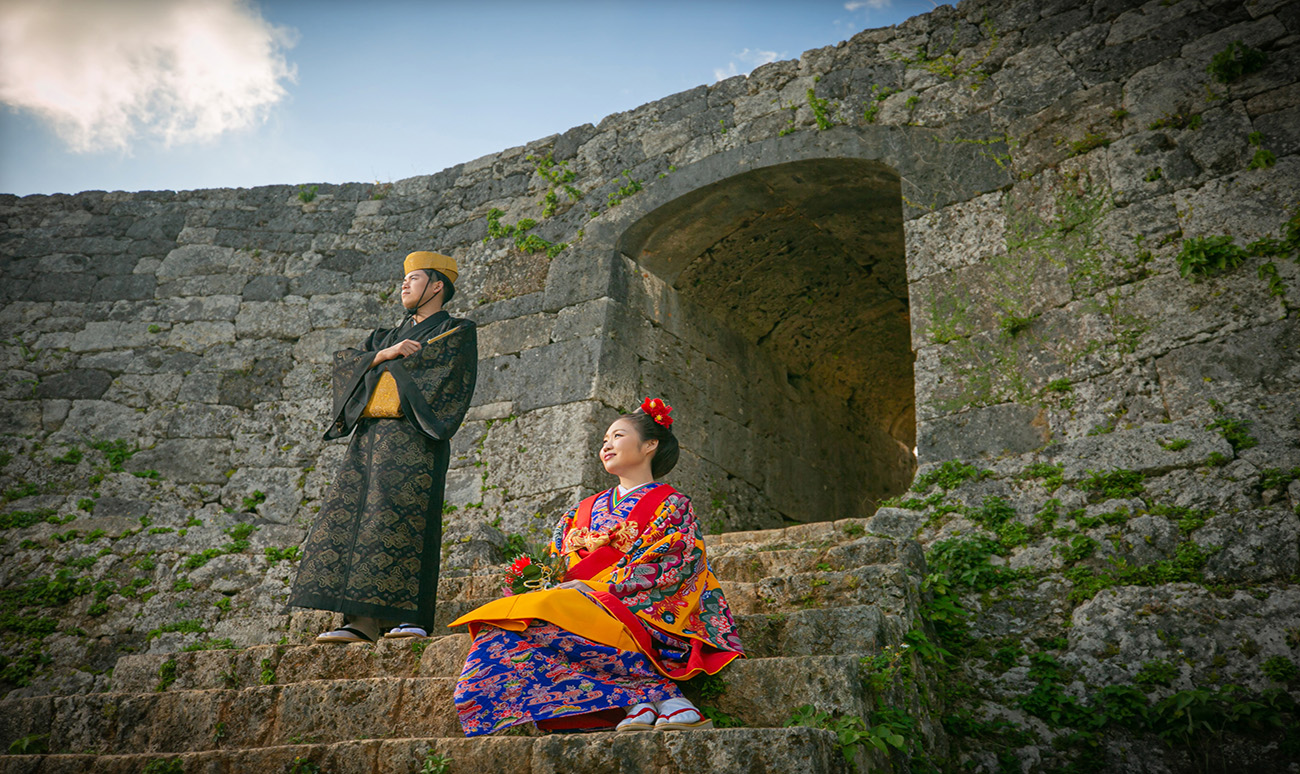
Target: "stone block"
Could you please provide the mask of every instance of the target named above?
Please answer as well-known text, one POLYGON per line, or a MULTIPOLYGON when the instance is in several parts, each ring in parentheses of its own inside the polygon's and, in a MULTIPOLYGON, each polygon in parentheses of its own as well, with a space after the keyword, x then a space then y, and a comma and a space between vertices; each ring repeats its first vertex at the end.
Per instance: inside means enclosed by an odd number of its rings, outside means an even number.
POLYGON ((1206 562, 1205 572, 1207 580, 1214 582, 1249 584, 1264 583, 1293 577, 1300 567, 1300 517, 1279 508, 1271 510, 1253 510, 1215 515, 1192 538, 1199 546, 1219 548, 1206 562))
POLYGON ((27 301, 78 301, 90 299, 98 280, 94 275, 85 273, 75 274, 37 275, 22 292, 20 299, 27 301))
POLYGON ((292 524, 299 510, 302 492, 299 482, 303 477, 302 471, 297 468, 277 467, 242 467, 237 469, 222 491, 222 504, 240 511, 246 510, 244 502, 257 499, 255 492, 260 492, 265 496, 262 502, 254 506, 253 511, 258 517, 274 524, 292 524))
POLYGON ((1295 190, 1300 187, 1300 157, 1284 157, 1279 153, 1279 160, 1273 168, 1240 172, 1212 180, 1198 189, 1188 189, 1176 192, 1175 197, 1184 233, 1187 237, 1230 234, 1242 245, 1266 236, 1279 236, 1295 190))
POLYGON ((494 322, 478 328, 478 352, 480 358, 495 357, 519 353, 523 350, 548 344, 551 340, 551 328, 556 316, 547 314, 536 314, 494 322))
POLYGON ((939 461, 949 459, 991 458, 1005 453, 1018 454, 1036 450, 1046 444, 1049 438, 1046 416, 1042 410, 1015 404, 1004 404, 974 409, 921 423, 917 439, 918 455, 923 459, 939 461))
POLYGON ((85 328, 74 336, 69 349, 78 353, 125 349, 157 343, 161 337, 149 331, 149 324, 141 322, 92 321, 87 323, 85 328))
POLYGON ((176 396, 177 400, 182 402, 213 403, 218 402, 219 391, 222 381, 222 374, 200 372, 186 375, 176 396))
POLYGON ((102 279, 97 283, 91 296, 91 300, 98 302, 125 300, 136 300, 153 299, 157 281, 156 277, 142 274, 108 276, 102 279))
POLYGON ((1001 193, 990 193, 968 201, 954 204, 905 223, 907 269, 909 282, 915 283, 932 275, 981 263, 1004 250, 1006 222, 1001 193))
POLYGON ((172 323, 198 321, 232 321, 240 308, 240 297, 233 295, 212 295, 195 298, 171 298, 162 300, 158 305, 152 319, 172 323))
POLYGON ((162 282, 188 276, 233 273, 247 268, 248 259, 243 252, 236 252, 233 248, 210 245, 184 245, 168 253, 157 270, 157 279, 162 282))
POLYGON ((1201 174, 1201 169, 1185 148, 1174 140, 1170 133, 1162 130, 1133 134, 1119 139, 1107 149, 1110 165, 1112 189, 1116 204, 1123 206, 1165 195, 1177 186, 1186 184, 1201 174))
POLYGON ((513 401, 517 411, 522 413, 533 409, 588 399, 593 396, 597 380, 597 366, 600 343, 598 339, 580 339, 531 348, 518 354, 480 360, 475 400, 481 404, 507 400, 513 401))
POLYGON ((60 440, 73 441, 84 439, 104 440, 121 439, 136 439, 156 432, 158 421, 156 416, 140 412, 121 404, 97 400, 75 400, 63 425, 56 435, 60 440))
POLYGON ((113 380, 112 385, 102 397, 106 400, 141 409, 154 409, 166 403, 176 400, 183 378, 176 374, 124 374, 113 380))
POLYGON ((246 301, 239 306, 238 313, 234 318, 236 334, 240 338, 270 338, 295 340, 307 332, 309 328, 308 305, 300 299, 296 304, 285 300, 262 302, 246 301))
POLYGON ((246 274, 215 274, 179 278, 162 282, 155 288, 155 296, 160 299, 177 297, 190 298, 211 295, 240 295, 247 282, 246 274))
POLYGON ((92 369, 77 369, 43 378, 36 388, 36 397, 43 399, 59 398, 66 399, 86 399, 97 400, 108 390, 113 380, 108 372, 92 369))
POLYGON ((333 361, 334 353, 341 350, 360 346, 370 334, 371 330, 353 329, 329 329, 310 331, 300 336, 294 347, 294 359, 299 362, 324 364, 328 367, 333 361))
POLYGON ((243 300, 247 302, 272 301, 278 301, 288 294, 288 281, 286 277, 270 275, 255 276, 243 286, 243 300))
MULTIPOLYGON (((152 448, 140 451, 130 459, 133 469, 157 469, 164 479, 184 483, 226 484, 231 442, 222 438, 182 438, 162 441, 152 448)), ((121 437, 109 435, 99 437, 121 437)))
POLYGON ((1025 50, 1011 56, 1003 64, 1003 68, 992 77, 1004 97, 999 102, 998 109, 1012 119, 1035 113, 1056 101, 1060 95, 1074 92, 1083 86, 1070 67, 1051 45, 1044 45, 1025 50))
POLYGON ((516 420, 496 423, 489 431, 483 447, 485 456, 488 460, 486 486, 500 487, 507 498, 538 494, 559 488, 581 485, 584 463, 596 453, 595 420, 601 408, 595 404, 582 402, 524 411, 516 420))
POLYGON ((233 343, 235 339, 235 325, 231 322, 205 322, 180 323, 173 327, 167 338, 167 345, 189 352, 202 353, 215 345, 225 343, 233 343))
POLYGON ((1043 449, 1041 455, 1052 463, 1064 465, 1064 476, 1067 481, 1078 481, 1089 477, 1092 471, 1106 471, 1120 469, 1136 471, 1151 476, 1179 468, 1196 467, 1215 452, 1230 458, 1233 450, 1219 435, 1205 429, 1202 421, 1185 420, 1166 424, 1156 424, 1063 442, 1043 449), (1179 450, 1168 449, 1164 445, 1178 439, 1184 439, 1192 442, 1179 450))
POLYGON ((1161 274, 1122 289, 1115 304, 1120 313, 1133 322, 1135 335, 1132 347, 1140 357, 1159 356, 1185 344, 1222 336, 1242 330, 1263 326, 1286 316, 1282 302, 1269 294, 1267 285, 1239 269, 1238 273, 1194 284, 1174 274, 1161 274))
POLYGON ((1284 394, 1294 390, 1300 382, 1300 353, 1293 343, 1300 339, 1300 326, 1294 320, 1288 319, 1175 349, 1155 361, 1162 395, 1170 416, 1175 418, 1204 412, 1211 399, 1226 402, 1257 400, 1261 394, 1284 394))

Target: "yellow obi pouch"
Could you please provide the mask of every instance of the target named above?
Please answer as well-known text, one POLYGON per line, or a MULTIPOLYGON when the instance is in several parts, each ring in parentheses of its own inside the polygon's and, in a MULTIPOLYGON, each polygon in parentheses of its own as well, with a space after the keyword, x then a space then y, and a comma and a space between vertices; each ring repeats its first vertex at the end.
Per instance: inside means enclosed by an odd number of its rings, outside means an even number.
POLYGON ((396 383, 391 373, 385 370, 381 375, 362 414, 363 417, 376 418, 395 418, 403 416, 400 405, 400 397, 396 383))

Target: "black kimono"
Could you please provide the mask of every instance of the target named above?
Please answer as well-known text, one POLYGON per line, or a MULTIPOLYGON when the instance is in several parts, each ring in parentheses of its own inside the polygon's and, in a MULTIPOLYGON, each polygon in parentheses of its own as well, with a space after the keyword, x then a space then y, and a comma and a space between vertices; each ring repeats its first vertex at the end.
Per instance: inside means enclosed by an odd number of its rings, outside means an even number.
POLYGON ((415 326, 409 319, 399 328, 375 330, 360 347, 335 353, 333 369, 334 412, 325 440, 343 437, 355 430, 338 474, 308 536, 288 604, 417 625, 432 630, 439 570, 443 495, 450 454, 449 441, 467 412, 476 382, 477 362, 475 324, 440 311, 415 326), (390 373, 400 396, 401 416, 392 419, 362 416, 384 372, 390 373), (418 353, 370 367, 376 352, 406 339, 419 340, 423 347, 418 353))

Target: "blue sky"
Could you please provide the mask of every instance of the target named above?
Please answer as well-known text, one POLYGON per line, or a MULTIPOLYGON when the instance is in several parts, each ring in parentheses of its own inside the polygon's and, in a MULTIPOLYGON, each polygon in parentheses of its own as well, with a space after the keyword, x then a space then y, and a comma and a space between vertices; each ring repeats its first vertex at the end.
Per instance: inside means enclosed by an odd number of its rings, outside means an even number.
POLYGON ((555 2, 457 2, 298 0, 5 0, 0 15, 0 192, 21 194, 108 190, 185 189, 289 183, 388 182, 441 169, 576 126, 777 59, 796 58, 806 50, 836 43, 863 29, 890 26, 936 6, 929 0, 808 0, 797 2, 563 0, 555 2))

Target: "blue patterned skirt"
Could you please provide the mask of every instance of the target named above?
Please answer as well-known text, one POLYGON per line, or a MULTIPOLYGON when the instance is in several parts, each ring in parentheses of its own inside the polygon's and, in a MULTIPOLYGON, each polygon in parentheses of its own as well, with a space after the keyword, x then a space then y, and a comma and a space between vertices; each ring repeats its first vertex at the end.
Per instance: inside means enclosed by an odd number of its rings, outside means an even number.
POLYGON ((513 632, 485 625, 476 637, 455 690, 455 702, 465 735, 471 737, 490 733, 524 722, 542 722, 629 707, 637 703, 658 701, 682 696, 675 682, 657 673, 646 656, 592 642, 547 622, 534 619, 524 631, 513 632))

